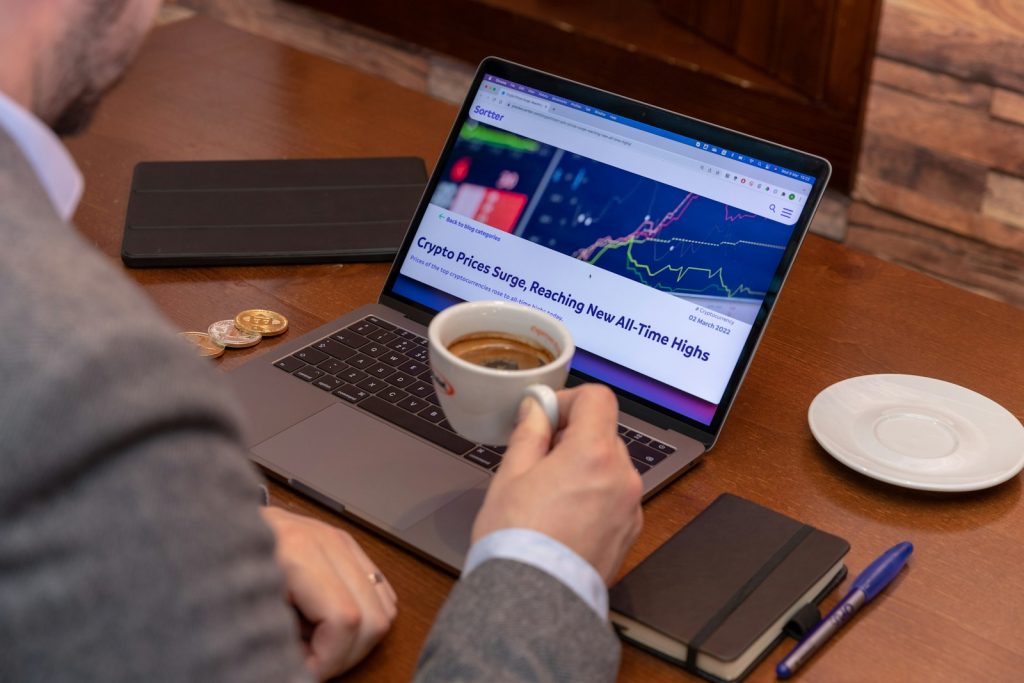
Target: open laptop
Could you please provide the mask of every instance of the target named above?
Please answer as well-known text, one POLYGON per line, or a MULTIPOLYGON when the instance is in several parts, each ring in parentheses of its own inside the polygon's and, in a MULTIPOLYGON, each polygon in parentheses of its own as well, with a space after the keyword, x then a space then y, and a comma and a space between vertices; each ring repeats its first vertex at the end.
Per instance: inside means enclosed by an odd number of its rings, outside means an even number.
POLYGON ((427 362, 424 331, 434 313, 458 301, 500 298, 523 302, 550 312, 569 326, 577 345, 570 382, 597 381, 613 387, 620 400, 620 429, 649 497, 695 463, 715 443, 831 172, 827 160, 505 61, 490 57, 480 65, 379 299, 245 364, 228 375, 248 418, 246 437, 253 460, 279 481, 454 571, 459 569, 469 545, 470 528, 503 450, 468 442, 452 432, 437 405, 427 362))

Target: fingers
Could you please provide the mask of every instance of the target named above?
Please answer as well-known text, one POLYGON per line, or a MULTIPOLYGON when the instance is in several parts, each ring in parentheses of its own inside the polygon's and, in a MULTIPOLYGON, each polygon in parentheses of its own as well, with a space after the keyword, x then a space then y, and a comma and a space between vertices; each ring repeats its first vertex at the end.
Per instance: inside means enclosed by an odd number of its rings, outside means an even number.
POLYGON ((308 622, 308 640, 306 644, 306 665, 319 678, 324 679, 344 669, 346 663, 357 661, 356 654, 361 649, 358 634, 362 619, 362 611, 358 601, 349 586, 343 581, 339 581, 330 561, 320 549, 315 548, 305 554, 302 563, 292 563, 285 573, 290 598, 301 618, 308 622))
POLYGON ((560 429, 573 428, 577 431, 604 434, 610 426, 614 428, 618 422, 618 404, 616 396, 607 386, 599 384, 586 384, 559 393, 560 429))
POLYGON ((550 423, 543 410, 534 398, 526 397, 520 405, 518 422, 509 439, 508 448, 496 478, 513 478, 529 470, 548 453, 552 436, 550 423))
POLYGON ((618 421, 618 404, 614 393, 604 385, 589 384, 561 391, 556 394, 559 404, 559 429, 553 436, 544 412, 534 400, 526 398, 520 406, 519 421, 509 440, 508 449, 497 477, 508 478, 515 477, 528 470, 546 455, 551 448, 553 440, 557 444, 567 437, 565 430, 587 437, 599 436, 615 429, 618 421))
POLYGON ((623 462, 628 463, 628 455, 617 430, 618 422, 618 403, 615 395, 607 386, 596 384, 587 384, 559 393, 561 426, 554 440, 553 457, 562 454, 575 456, 597 457, 611 453, 621 454, 617 459, 625 458, 623 462))
POLYGON ((534 529, 564 544, 593 566, 606 583, 613 580, 626 552, 635 540, 642 526, 641 498, 643 485, 617 429, 618 419, 618 401, 609 388, 598 385, 585 385, 559 393, 560 427, 552 439, 550 427, 542 410, 531 402, 524 403, 521 419, 511 439, 501 467, 492 481, 473 526, 472 537, 474 542, 497 530, 509 528, 534 529))
POLYGON ((341 673, 365 657, 389 629, 396 612, 393 594, 381 589, 374 577, 380 573, 351 537, 331 528, 328 537, 321 540, 321 547, 334 573, 334 580, 339 584, 337 592, 347 591, 351 601, 340 609, 330 613, 315 627, 310 644, 317 665, 316 672, 322 679, 341 673))
MULTIPOLYGON (((374 593, 380 600, 381 605, 391 621, 397 613, 397 596, 393 588, 387 579, 353 538, 349 534, 338 531, 341 540, 348 545, 360 573, 374 589, 374 593)), ((339 573, 352 571, 353 565, 346 563, 338 568, 339 573)), ((351 576, 352 580, 358 581, 359 576, 351 576)))
MULTIPOLYGON (((559 429, 553 436, 549 424, 542 409, 531 399, 525 399, 520 407, 519 421, 510 438, 507 452, 495 479, 499 481, 516 478, 536 465, 554 446, 559 447, 567 438, 586 443, 611 438, 615 440, 613 447, 625 453, 617 434, 618 404, 615 394, 604 385, 588 384, 557 392, 559 407, 559 429)), ((565 448, 560 450, 571 452, 582 450, 587 453, 593 449, 565 448)))
POLYGON ((274 530, 278 543, 277 558, 285 574, 286 587, 292 602, 311 630, 307 646, 307 666, 322 680, 345 671, 363 658, 387 632, 396 614, 396 596, 387 579, 375 580, 383 575, 350 535, 318 521, 272 508, 264 508, 264 516, 274 530))

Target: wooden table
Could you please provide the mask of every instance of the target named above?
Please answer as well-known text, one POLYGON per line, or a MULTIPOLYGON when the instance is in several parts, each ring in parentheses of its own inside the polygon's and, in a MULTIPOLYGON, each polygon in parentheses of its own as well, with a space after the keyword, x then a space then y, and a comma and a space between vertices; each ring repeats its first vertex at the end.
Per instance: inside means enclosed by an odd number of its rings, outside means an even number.
MULTIPOLYGON (((646 527, 623 567, 628 571, 723 491, 732 491, 847 538, 853 546, 846 562, 854 575, 881 551, 904 539, 917 547, 908 570, 800 673, 808 681, 1011 681, 1024 677, 1024 517, 1019 478, 989 490, 966 494, 937 494, 911 491, 867 479, 833 460, 811 437, 805 412, 821 389, 848 376, 892 372, 932 376, 969 387, 997 401, 1019 417, 1024 413, 1024 312, 847 249, 814 236, 804 246, 719 443, 703 463, 646 504, 646 527)), ((125 204, 133 165, 140 160, 158 160, 417 155, 434 164, 455 112, 451 106, 306 54, 198 18, 156 30, 134 69, 101 108, 91 132, 69 144, 88 181, 76 220, 81 229, 118 269, 125 204)), ((270 307, 289 316, 294 336, 376 298, 388 268, 382 264, 126 270, 180 329, 199 329, 248 307, 270 307)), ((389 577, 400 596, 400 614, 391 633, 349 681, 404 681, 410 678, 420 646, 453 580, 439 570, 304 499, 275 487, 276 501, 350 530, 389 577)), ((624 647, 621 681, 686 680, 685 673, 631 647, 624 647)), ((255 354, 272 353, 278 338, 248 350, 230 351, 215 364, 224 370, 255 354)), ((759 666, 749 680, 772 681, 780 649, 759 666)), ((830 608, 851 583, 849 578, 824 604, 830 608)))

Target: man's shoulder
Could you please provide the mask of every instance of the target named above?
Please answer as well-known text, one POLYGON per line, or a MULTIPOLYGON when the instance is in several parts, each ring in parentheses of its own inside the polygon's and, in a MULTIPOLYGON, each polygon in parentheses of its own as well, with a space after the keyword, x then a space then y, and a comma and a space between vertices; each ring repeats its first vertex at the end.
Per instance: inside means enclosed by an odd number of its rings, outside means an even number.
MULTIPOLYGON (((0 278, 5 296, 0 298, 0 319, 6 322, 0 330, 0 340, 17 336, 19 330, 49 339, 53 349, 68 344, 80 349, 94 337, 108 337, 116 326, 166 339, 170 330, 159 311, 128 277, 116 267, 75 229, 58 215, 41 183, 13 140, 0 128, 0 234, 4 247, 0 252, 0 278)), ((5 354, 0 344, 0 358, 5 354)))
MULTIPOLYGON (((168 331, 162 317, 144 295, 73 227, 58 216, 39 180, 13 141, 0 130, 0 234, 4 247, 0 252, 0 278, 5 296, 0 298, 0 317, 5 323, 0 332, 0 339, 9 341, 25 334, 48 339, 53 350, 72 344, 81 349, 87 347, 91 338, 109 336, 112 327, 125 326, 140 331, 150 329, 164 337, 168 331)), ((0 344, 0 359, 5 354, 4 344, 0 344)))
POLYGON ((0 397, 0 423, 5 423, 7 439, 0 446, 0 462, 7 463, 10 486, 0 483, 0 503, 17 493, 16 475, 39 479, 86 457, 99 448, 155 426, 200 419, 227 434, 237 434, 238 417, 225 390, 205 363, 192 355, 148 297, 118 268, 57 214, 24 159, 10 158, 10 139, 0 140, 0 233, 0 376, 4 377, 5 390, 0 397))

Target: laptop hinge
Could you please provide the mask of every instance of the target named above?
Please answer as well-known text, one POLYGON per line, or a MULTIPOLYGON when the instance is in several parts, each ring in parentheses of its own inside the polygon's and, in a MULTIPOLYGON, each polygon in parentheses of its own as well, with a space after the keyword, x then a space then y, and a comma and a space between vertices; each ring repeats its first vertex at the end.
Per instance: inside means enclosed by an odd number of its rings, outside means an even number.
POLYGON ((427 310, 397 299, 382 292, 378 300, 379 303, 399 312, 408 318, 420 324, 427 325, 436 312, 427 310))
MULTIPOLYGON (((680 420, 675 419, 649 407, 621 395, 617 393, 621 411, 628 414, 639 418, 660 428, 680 433, 703 444, 708 449, 714 441, 713 436, 680 420)), ((579 377, 571 373, 567 381, 567 386, 575 386, 591 380, 579 377)))

